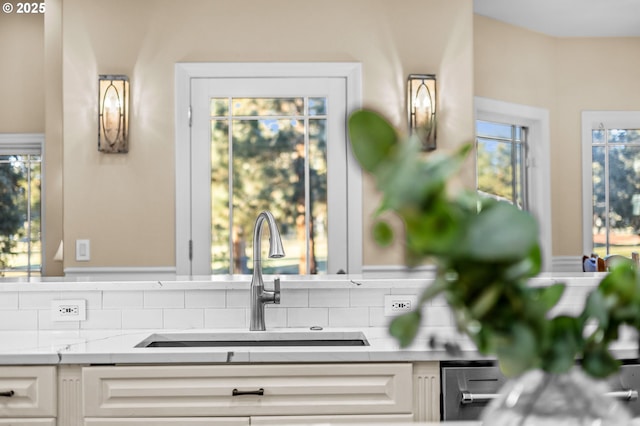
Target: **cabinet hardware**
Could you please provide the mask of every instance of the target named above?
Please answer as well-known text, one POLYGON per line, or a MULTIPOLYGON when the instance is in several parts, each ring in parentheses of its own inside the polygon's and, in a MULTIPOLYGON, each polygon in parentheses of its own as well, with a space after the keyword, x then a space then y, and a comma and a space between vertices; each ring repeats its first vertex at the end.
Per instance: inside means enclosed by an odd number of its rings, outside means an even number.
POLYGON ((8 390, 10 391, 4 391, 0 392, 0 397, 11 397, 16 393, 12 390, 8 390))
POLYGON ((248 395, 264 395, 264 390, 265 389, 261 388, 257 390, 243 391, 241 391, 237 389, 233 389, 232 394, 233 396, 248 395))

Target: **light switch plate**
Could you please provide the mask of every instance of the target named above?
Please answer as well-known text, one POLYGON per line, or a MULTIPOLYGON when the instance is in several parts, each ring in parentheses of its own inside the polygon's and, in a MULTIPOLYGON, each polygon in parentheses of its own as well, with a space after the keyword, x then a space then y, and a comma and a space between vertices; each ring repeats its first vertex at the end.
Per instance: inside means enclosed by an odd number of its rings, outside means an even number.
POLYGON ((80 239, 76 241, 76 261, 90 261, 90 240, 86 239, 80 239))

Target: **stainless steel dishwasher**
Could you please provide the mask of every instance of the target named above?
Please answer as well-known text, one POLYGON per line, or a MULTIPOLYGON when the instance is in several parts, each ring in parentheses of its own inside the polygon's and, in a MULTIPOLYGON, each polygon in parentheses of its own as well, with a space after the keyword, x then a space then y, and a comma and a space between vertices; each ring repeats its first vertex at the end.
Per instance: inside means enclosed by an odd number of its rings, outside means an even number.
MULTIPOLYGON (((507 379, 502 374, 497 366, 490 362, 442 362, 441 367, 441 420, 475 420, 479 419, 481 412, 488 403, 497 396, 500 389, 507 379)), ((608 379, 611 389, 610 394, 619 400, 628 407, 634 417, 640 416, 640 402, 637 397, 640 389, 640 366, 636 360, 623 362, 620 372, 608 379)))

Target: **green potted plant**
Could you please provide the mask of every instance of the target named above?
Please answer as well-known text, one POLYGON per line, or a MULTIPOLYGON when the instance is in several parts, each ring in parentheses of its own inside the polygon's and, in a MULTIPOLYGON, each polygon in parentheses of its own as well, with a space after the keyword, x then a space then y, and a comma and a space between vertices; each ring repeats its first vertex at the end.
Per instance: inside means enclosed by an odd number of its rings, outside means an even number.
MULTIPOLYGON (((599 379, 616 372, 620 364, 609 351, 609 344, 618 338, 621 325, 640 327, 640 283, 636 269, 623 264, 611 271, 587 297, 583 311, 578 315, 551 315, 550 311, 562 297, 565 285, 560 282, 546 287, 532 287, 529 280, 541 272, 541 259, 537 223, 531 215, 508 203, 480 197, 473 191, 451 192, 446 183, 457 173, 473 146, 469 144, 450 154, 421 152, 419 141, 414 138, 402 138, 384 117, 374 111, 360 110, 351 115, 348 124, 352 150, 363 170, 372 175, 382 198, 372 232, 377 243, 384 246, 390 244, 394 237, 391 226, 379 216, 384 212, 394 212, 404 223, 404 245, 407 265, 412 266, 428 261, 436 265, 435 279, 423 290, 416 310, 392 319, 390 332, 403 347, 410 345, 419 331, 424 303, 437 296, 444 296, 453 313, 458 330, 468 336, 482 355, 494 356, 506 376, 525 377, 527 372, 536 372, 535 388, 522 412, 534 411, 534 396, 554 395, 550 387, 560 388, 556 392, 565 392, 568 386, 584 388, 583 377, 573 378, 570 373, 583 371, 588 376, 599 379)), ((603 419, 607 413, 599 411, 601 404, 589 401, 581 414, 603 419)), ((511 424, 497 421, 499 410, 495 410, 491 424, 511 424)), ((520 413, 525 419, 536 417, 520 413)))

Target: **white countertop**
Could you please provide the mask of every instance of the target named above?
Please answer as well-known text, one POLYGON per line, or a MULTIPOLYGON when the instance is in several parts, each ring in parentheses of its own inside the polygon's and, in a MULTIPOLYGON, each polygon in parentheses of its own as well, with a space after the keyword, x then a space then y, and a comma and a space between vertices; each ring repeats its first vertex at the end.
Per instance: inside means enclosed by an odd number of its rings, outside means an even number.
MULTIPOLYGON (((463 352, 462 357, 453 358, 443 350, 429 349, 426 337, 419 337, 410 348, 400 349, 398 343, 389 336, 386 328, 369 328, 359 329, 327 328, 316 333, 362 331, 371 346, 283 347, 196 347, 192 348, 168 347, 138 348, 134 346, 154 333, 232 333, 249 331, 244 329, 240 330, 108 330, 94 331, 80 330, 58 331, 0 331, 0 364, 96 364, 159 363, 242 363, 323 362, 398 362, 407 361, 478 360, 482 358, 468 341, 462 338, 458 341, 463 352)), ((635 342, 620 342, 613 347, 615 356, 622 359, 635 359, 637 355, 635 342)), ((294 332, 309 331, 308 329, 275 329, 270 331, 294 332)))
MULTIPOLYGON (((0 364, 88 364, 159 363, 236 363, 259 362, 378 362, 401 361, 435 361, 449 358, 445 351, 429 349, 425 339, 417 339, 412 348, 401 350, 394 339, 388 336, 387 328, 345 329, 328 328, 316 333, 351 331, 362 331, 371 346, 319 347, 211 347, 179 348, 171 347, 135 348, 137 344, 154 333, 232 333, 249 331, 244 329, 240 330, 108 330, 94 331, 80 330, 58 331, 0 331, 0 364)), ((471 346, 466 346, 472 359, 479 358, 471 346)), ((306 331, 310 329, 280 329, 284 333, 306 331)))

